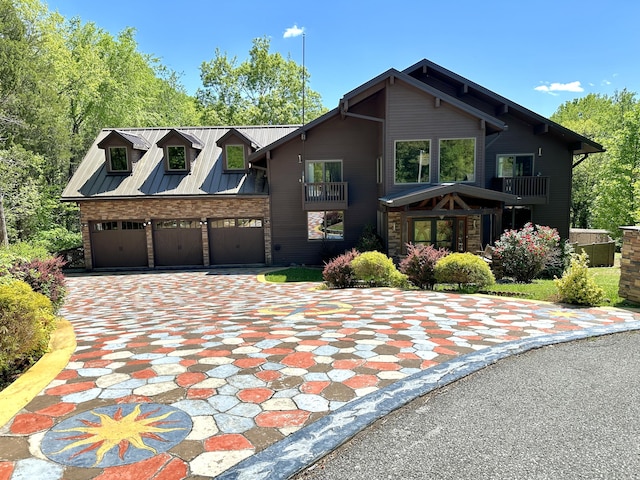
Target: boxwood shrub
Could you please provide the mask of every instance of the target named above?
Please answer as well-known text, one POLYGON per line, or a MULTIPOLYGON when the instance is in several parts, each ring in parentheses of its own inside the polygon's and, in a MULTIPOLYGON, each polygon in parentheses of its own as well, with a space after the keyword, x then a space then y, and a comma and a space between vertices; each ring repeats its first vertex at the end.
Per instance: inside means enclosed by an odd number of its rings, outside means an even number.
POLYGON ((495 283, 494 276, 486 262, 478 256, 468 252, 464 253, 453 253, 442 258, 436 263, 434 271, 435 277, 438 283, 457 284, 459 290, 470 291, 475 291, 495 283))

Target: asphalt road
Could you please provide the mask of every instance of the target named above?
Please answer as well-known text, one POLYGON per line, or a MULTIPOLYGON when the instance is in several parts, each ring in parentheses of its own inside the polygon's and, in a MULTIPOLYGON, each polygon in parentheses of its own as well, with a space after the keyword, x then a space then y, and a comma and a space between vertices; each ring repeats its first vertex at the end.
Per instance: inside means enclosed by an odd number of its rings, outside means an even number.
POLYGON ((378 422, 295 478, 308 480, 453 479, 640 479, 640 333, 631 332, 547 347, 509 358, 413 402, 378 422))

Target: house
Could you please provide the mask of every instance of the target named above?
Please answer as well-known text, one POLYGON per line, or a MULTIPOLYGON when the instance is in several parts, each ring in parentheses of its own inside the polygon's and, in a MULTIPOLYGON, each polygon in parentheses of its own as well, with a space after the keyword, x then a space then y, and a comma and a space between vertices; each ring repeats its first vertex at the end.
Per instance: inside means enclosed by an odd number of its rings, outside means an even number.
POLYGON ((604 151, 600 145, 425 59, 403 71, 391 69, 344 95, 337 108, 303 126, 106 129, 100 133, 62 195, 63 200, 79 203, 87 267, 160 267, 176 265, 285 264, 317 264, 356 245, 366 225, 374 227, 383 240, 387 255, 398 259, 405 253, 407 242, 429 243, 455 251, 477 251, 495 240, 505 228, 518 227, 529 221, 557 228, 564 239, 569 235, 572 167, 588 155, 604 151))

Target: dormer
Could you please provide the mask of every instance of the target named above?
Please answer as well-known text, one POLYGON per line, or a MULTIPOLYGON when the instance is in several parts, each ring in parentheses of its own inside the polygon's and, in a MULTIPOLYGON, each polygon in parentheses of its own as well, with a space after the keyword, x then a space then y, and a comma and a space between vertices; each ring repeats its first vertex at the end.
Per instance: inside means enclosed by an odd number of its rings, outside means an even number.
POLYGON ((232 128, 217 140, 216 144, 222 149, 223 169, 225 173, 234 173, 247 171, 249 166, 248 159, 250 154, 261 147, 257 142, 247 135, 234 128, 232 128))
POLYGON ((132 171, 132 166, 151 146, 144 137, 128 132, 116 130, 112 130, 105 138, 98 143, 98 147, 105 150, 106 164, 107 173, 112 174, 130 174, 132 171))
POLYGON ((204 144, 200 139, 195 136, 176 129, 172 129, 155 144, 159 147, 163 149, 163 160, 166 173, 190 173, 191 165, 199 153, 204 148, 204 144))

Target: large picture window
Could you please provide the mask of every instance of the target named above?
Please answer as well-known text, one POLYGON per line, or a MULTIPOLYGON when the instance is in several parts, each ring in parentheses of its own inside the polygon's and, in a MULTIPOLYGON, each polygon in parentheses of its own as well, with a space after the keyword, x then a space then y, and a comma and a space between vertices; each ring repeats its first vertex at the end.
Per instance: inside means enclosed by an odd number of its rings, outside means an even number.
POLYGON ((333 160, 329 161, 307 161, 306 183, 342 182, 342 162, 339 160, 333 160))
POLYGON ((431 157, 430 148, 431 144, 430 140, 395 141, 395 183, 430 183, 430 171, 431 157))
POLYGON ((533 176, 534 164, 534 155, 530 154, 525 154, 523 155, 498 155, 497 160, 497 176, 501 178, 506 177, 510 177, 533 176))
POLYGON ((245 170, 245 164, 244 145, 228 145, 225 147, 226 159, 226 163, 227 169, 232 170, 245 170))
POLYGON ((127 154, 127 147, 109 147, 109 152, 110 170, 114 172, 127 172, 129 169, 127 154))
POLYGON ((440 149, 439 156, 439 180, 441 183, 448 182, 475 182, 475 161, 476 157, 475 138, 463 138, 461 139, 441 139, 439 145, 440 149))
POLYGON ((186 152, 186 148, 183 146, 167 146, 167 152, 168 170, 187 170, 186 152))
POLYGON ((308 240, 344 240, 344 211, 327 211, 311 212, 307 212, 308 240))

